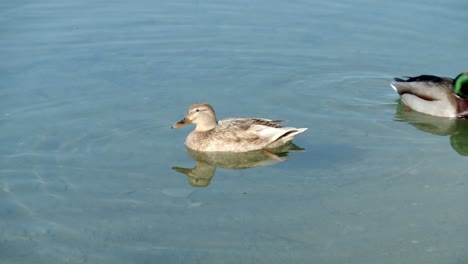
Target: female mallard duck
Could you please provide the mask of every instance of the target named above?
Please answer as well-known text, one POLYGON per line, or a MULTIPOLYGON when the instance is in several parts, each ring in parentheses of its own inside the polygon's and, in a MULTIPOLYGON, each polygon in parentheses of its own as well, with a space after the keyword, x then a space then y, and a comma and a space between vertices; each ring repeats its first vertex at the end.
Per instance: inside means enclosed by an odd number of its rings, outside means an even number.
POLYGON ((198 103, 190 106, 184 119, 174 124, 171 128, 177 128, 190 123, 196 124, 195 130, 190 133, 187 137, 185 143, 188 148, 199 151, 211 151, 242 152, 263 149, 275 148, 292 140, 298 134, 303 132, 308 128, 302 128, 284 127, 278 124, 281 121, 276 121, 258 118, 230 118, 217 121, 214 110, 211 105, 204 103, 198 103))
POLYGON ((415 77, 407 77, 406 80, 395 78, 391 85, 400 95, 403 103, 409 107, 417 111, 435 116, 446 117, 451 117, 468 118, 468 71, 460 74, 454 79, 429 75, 423 75, 415 77))

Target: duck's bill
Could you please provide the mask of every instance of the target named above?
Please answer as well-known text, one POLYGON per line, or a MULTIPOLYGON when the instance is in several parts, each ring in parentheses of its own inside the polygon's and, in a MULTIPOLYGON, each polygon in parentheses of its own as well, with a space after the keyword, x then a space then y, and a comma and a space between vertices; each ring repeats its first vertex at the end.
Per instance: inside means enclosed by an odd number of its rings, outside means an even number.
POLYGON ((171 127, 173 128, 178 128, 188 124, 191 124, 191 121, 189 119, 185 118, 180 121, 176 123, 171 127))

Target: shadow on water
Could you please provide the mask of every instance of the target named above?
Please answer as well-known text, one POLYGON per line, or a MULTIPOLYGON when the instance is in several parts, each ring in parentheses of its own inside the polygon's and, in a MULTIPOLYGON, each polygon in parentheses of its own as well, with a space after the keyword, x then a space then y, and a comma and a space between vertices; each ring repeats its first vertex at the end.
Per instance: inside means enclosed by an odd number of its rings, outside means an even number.
POLYGON ((457 119, 453 118, 437 117, 420 113, 412 110, 407 107, 400 101, 397 107, 395 117, 397 121, 405 122, 415 127, 419 130, 436 135, 443 136, 450 136, 450 144, 457 153, 462 156, 468 156, 468 119, 457 119))
POLYGON ((209 185, 212 178, 215 174, 216 168, 232 169, 235 170, 261 167, 275 164, 286 160, 289 152, 298 151, 303 151, 304 149, 299 147, 291 142, 290 142, 274 149, 269 149, 269 153, 261 150, 247 152, 243 153, 225 152, 203 152, 187 149, 188 155, 195 161, 195 165, 193 168, 171 167, 176 171, 186 175, 190 184, 191 185, 197 187, 205 187, 209 185))

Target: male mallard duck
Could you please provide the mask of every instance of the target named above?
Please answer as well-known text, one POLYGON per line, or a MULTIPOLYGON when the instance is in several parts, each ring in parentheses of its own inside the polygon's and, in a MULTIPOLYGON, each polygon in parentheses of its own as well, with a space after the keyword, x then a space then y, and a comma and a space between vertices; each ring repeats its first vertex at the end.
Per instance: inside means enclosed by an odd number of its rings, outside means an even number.
POLYGON ((263 149, 275 148, 291 140, 298 134, 303 132, 308 128, 302 128, 284 127, 278 124, 280 121, 276 121, 258 118, 230 118, 217 121, 214 110, 211 105, 204 103, 198 103, 190 106, 184 119, 174 124, 171 128, 177 128, 190 123, 196 124, 195 130, 190 133, 187 137, 185 143, 188 148, 199 151, 211 151, 242 152, 263 149))
POLYGON ((429 75, 423 75, 415 77, 406 77, 406 80, 395 78, 391 85, 400 95, 403 103, 409 107, 417 111, 435 116, 446 117, 451 117, 468 118, 468 72, 463 72, 454 79, 429 75))

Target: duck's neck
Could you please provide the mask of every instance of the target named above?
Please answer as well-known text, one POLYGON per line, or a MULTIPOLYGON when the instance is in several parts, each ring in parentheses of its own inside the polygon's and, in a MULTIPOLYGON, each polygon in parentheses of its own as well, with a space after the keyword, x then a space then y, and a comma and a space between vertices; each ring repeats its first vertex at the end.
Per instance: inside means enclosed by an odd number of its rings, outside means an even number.
POLYGON ((195 131, 198 132, 204 132, 209 131, 213 129, 217 126, 217 121, 216 119, 212 119, 210 120, 203 120, 202 122, 198 122, 196 125, 195 131))
POLYGON ((468 118, 468 99, 464 99, 459 97, 456 97, 457 103, 457 117, 464 118, 468 118))

